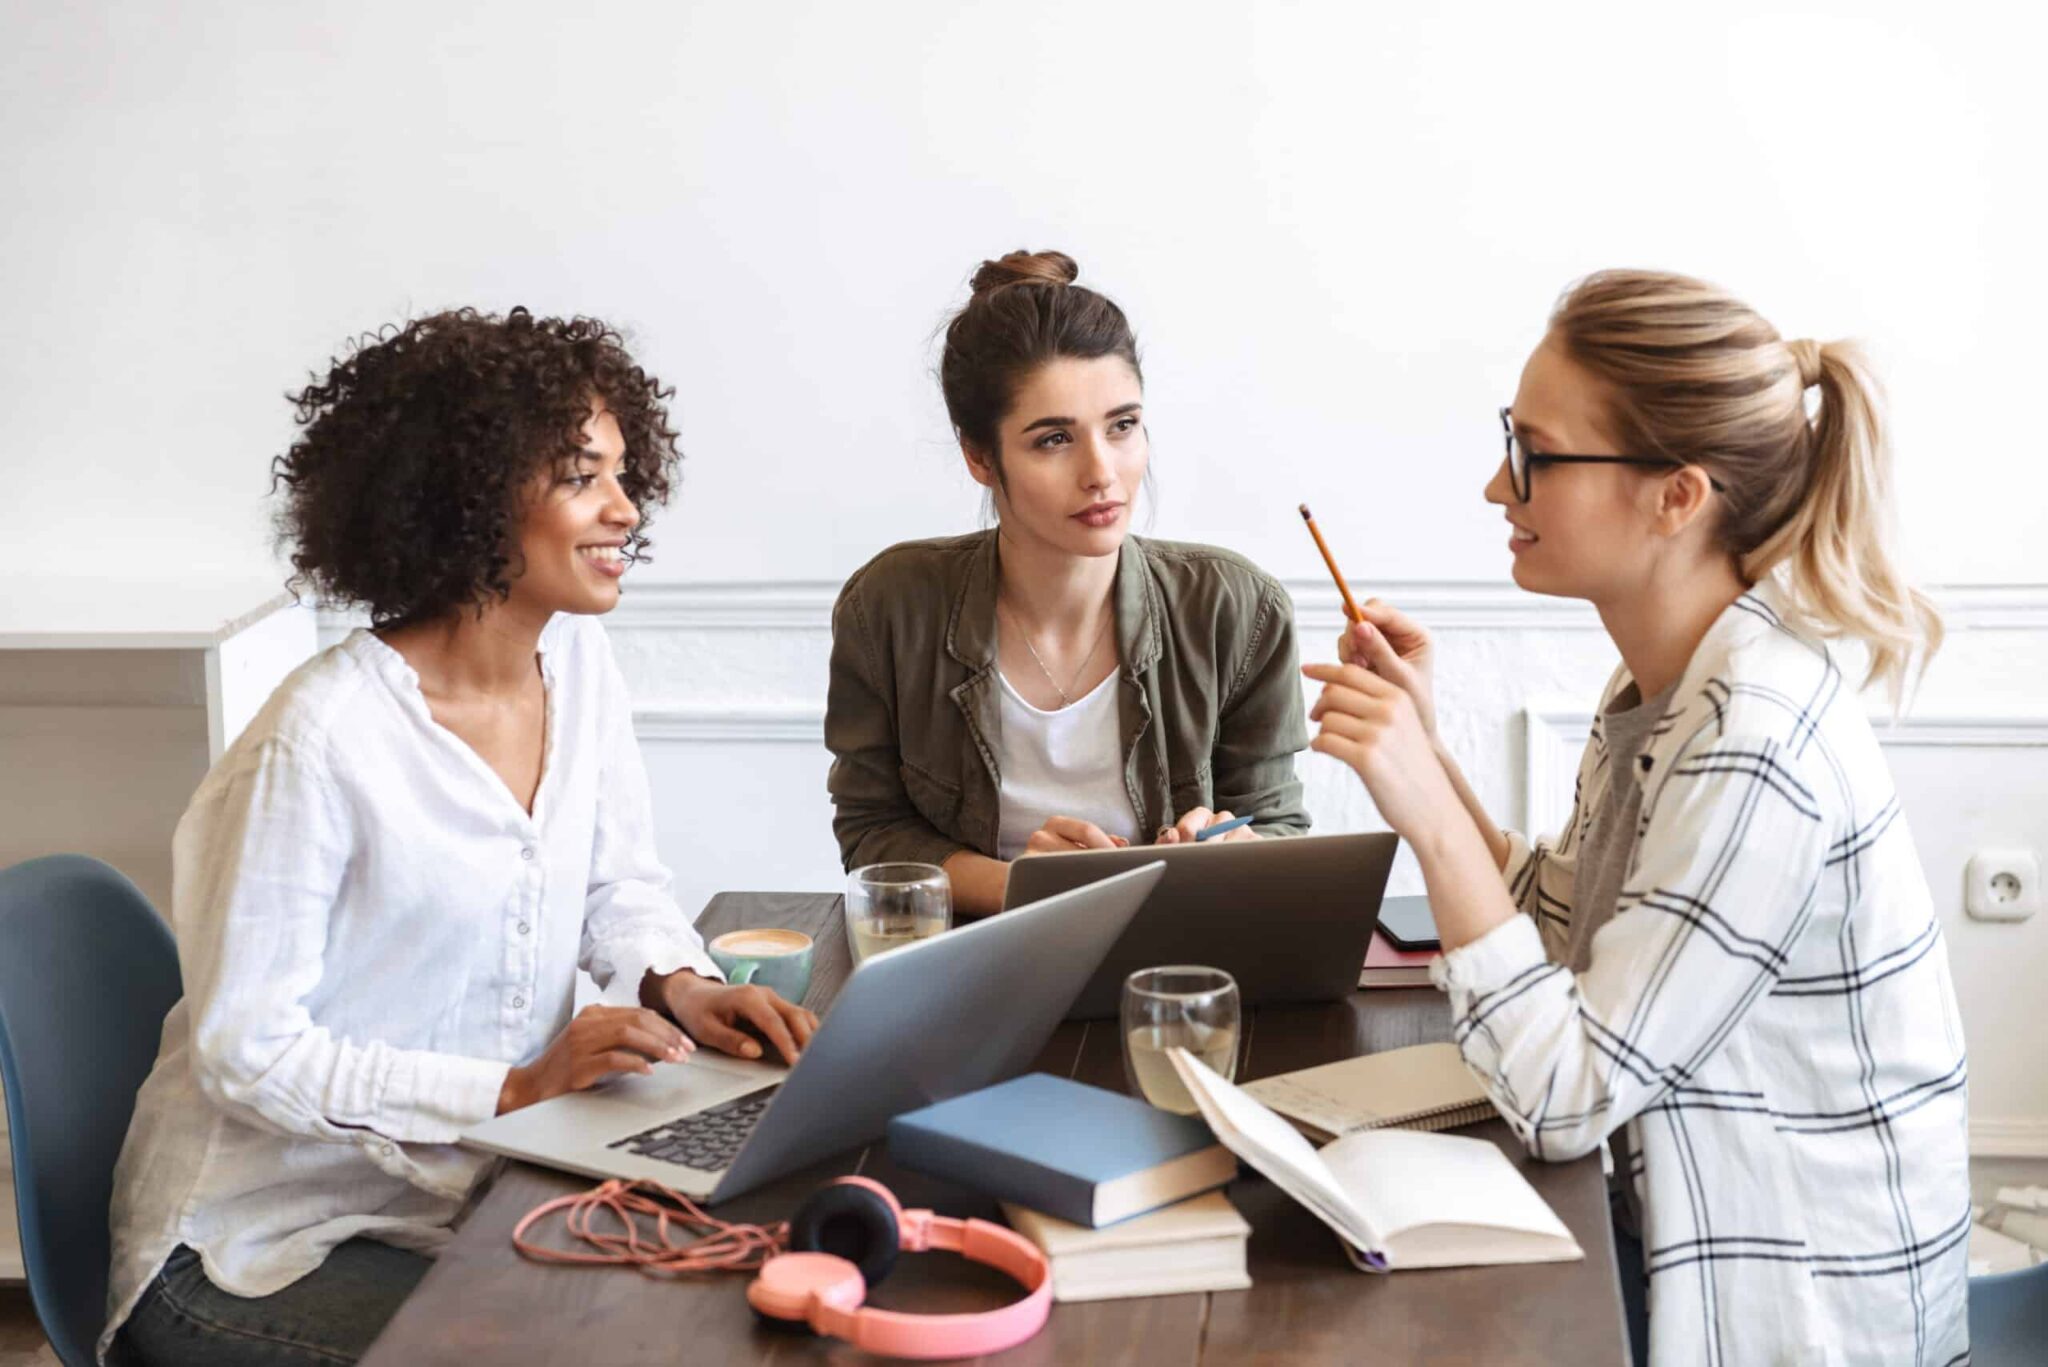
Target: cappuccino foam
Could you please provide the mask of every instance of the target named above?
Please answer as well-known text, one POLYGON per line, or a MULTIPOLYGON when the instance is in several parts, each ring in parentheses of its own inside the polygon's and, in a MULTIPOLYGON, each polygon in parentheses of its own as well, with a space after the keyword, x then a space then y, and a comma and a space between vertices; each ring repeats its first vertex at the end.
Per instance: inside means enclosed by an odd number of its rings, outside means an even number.
POLYGON ((771 957, 797 953, 810 946, 810 938, 800 932, 772 927, 732 931, 718 937, 711 942, 711 947, 727 954, 757 957, 771 957))

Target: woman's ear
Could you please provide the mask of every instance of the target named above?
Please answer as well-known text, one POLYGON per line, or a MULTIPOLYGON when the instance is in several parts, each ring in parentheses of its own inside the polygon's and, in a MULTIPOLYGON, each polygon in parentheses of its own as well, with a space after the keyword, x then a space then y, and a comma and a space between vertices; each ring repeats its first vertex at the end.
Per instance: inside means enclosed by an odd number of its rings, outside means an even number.
POLYGON ((1667 537, 1678 535, 1703 518, 1711 505, 1712 483, 1706 471, 1698 465, 1685 465, 1661 479, 1656 518, 1658 531, 1667 537))
POLYGON ((971 477, 981 486, 993 490, 1000 488, 1000 481, 995 461, 991 455, 963 440, 961 444, 961 452, 971 477))

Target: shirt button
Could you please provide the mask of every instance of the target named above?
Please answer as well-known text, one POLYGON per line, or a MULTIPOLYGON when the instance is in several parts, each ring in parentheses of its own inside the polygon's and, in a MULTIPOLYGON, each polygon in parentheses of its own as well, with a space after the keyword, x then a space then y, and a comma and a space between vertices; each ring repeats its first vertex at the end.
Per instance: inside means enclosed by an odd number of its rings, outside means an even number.
POLYGON ((519 934, 523 936, 530 933, 530 923, 526 921, 519 921, 517 928, 519 934))
POLYGON ((514 996, 512 1003, 515 1009, 524 1009, 526 1005, 526 999, 522 996, 514 996))
POLYGON ((382 1141, 379 1145, 379 1149, 381 1154, 387 1157, 391 1156, 394 1151, 394 1145, 389 1141, 382 1141))
POLYGON ((530 846, 526 846, 521 848, 521 859, 531 861, 534 857, 534 849, 530 846))

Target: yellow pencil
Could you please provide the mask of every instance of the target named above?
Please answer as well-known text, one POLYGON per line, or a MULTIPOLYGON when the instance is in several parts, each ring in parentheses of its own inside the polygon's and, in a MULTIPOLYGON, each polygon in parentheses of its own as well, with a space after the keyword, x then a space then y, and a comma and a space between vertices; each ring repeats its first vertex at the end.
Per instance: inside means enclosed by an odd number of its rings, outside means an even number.
POLYGON ((1307 504, 1299 505, 1299 511, 1311 534, 1342 597, 1344 610, 1347 620, 1355 625, 1365 620, 1318 527, 1307 504))

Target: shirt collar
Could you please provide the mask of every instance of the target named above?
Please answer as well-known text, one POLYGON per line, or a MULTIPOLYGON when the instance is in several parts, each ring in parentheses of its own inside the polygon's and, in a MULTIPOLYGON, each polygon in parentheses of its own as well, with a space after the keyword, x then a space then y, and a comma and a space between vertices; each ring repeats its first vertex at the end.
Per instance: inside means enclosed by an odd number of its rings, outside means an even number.
MULTIPOLYGON (((369 627, 357 627, 343 640, 343 648, 366 667, 387 681, 402 695, 421 697, 418 675, 402 654, 387 644, 369 627)), ((537 643, 543 677, 550 688, 554 686, 557 672, 553 655, 566 629, 566 620, 572 615, 558 612, 551 617, 540 633, 537 643)))
MULTIPOLYGON (((956 661, 976 672, 993 667, 997 656, 996 602, 999 579, 998 531, 984 532, 981 543, 972 553, 968 571, 956 595, 946 634, 946 649, 956 661)), ((1158 617, 1142 539, 1128 535, 1121 549, 1112 593, 1123 672, 1132 678, 1152 667, 1162 653, 1158 617)))

